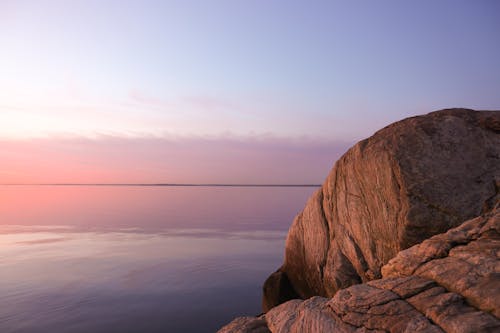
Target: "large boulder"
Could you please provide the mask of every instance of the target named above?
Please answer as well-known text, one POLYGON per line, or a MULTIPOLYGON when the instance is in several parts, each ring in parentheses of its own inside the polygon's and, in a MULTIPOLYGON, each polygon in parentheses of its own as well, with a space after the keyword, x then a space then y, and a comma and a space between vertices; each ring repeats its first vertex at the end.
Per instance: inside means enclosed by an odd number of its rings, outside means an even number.
POLYGON ((333 298, 313 297, 306 300, 292 300, 273 308, 263 316, 238 318, 224 328, 219 332, 248 333, 268 332, 277 333, 340 332, 450 332, 458 333, 500 332, 500 209, 496 208, 489 213, 466 222, 458 227, 433 237, 400 253, 382 268, 383 278, 352 286, 337 292, 333 298))
POLYGON ((500 178, 500 111, 476 111, 465 109, 448 109, 399 121, 380 130, 371 137, 356 144, 336 163, 323 185, 308 201, 303 211, 295 219, 289 231, 286 243, 285 260, 283 266, 264 283, 263 307, 265 312, 288 299, 297 297, 305 299, 314 296, 332 297, 339 289, 381 277, 381 268, 400 251, 408 248, 432 236, 457 226, 466 220, 491 210, 499 196, 500 178))

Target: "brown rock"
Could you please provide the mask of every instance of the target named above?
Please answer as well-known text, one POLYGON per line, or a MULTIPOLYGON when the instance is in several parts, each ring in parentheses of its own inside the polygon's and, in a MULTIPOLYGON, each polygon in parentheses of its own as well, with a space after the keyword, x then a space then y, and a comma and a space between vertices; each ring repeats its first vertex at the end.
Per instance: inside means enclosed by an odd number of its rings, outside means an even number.
MULTIPOLYGON (((500 322, 498 310, 500 306, 499 254, 500 250, 500 206, 491 212, 466 222, 444 234, 439 234, 420 244, 401 252, 382 269, 384 278, 352 286, 337 292, 333 298, 313 297, 306 300, 292 300, 273 308, 257 320, 265 321, 266 326, 271 333, 344 332, 452 332, 457 333, 500 332, 500 322), (452 261, 442 263, 452 257, 452 261), (455 259, 460 257, 463 263, 455 259)), ((243 330, 223 331, 221 332, 252 332, 242 325, 243 330)))
MULTIPOLYGON (((288 234, 284 265, 279 269, 290 282, 293 290, 303 299, 316 295, 331 297, 337 290, 360 282, 381 278, 380 268, 400 251, 418 243, 425 239, 459 225, 464 221, 492 209, 499 197, 500 177, 500 111, 476 111, 464 109, 449 109, 403 120, 380 130, 371 137, 356 144, 337 162, 320 190, 313 195, 302 212, 295 219, 288 234)), ((274 290, 279 284, 270 285, 266 282, 264 297, 265 311, 283 300, 269 295, 282 295, 288 293, 274 290)), ((469 261, 482 260, 476 257, 468 257, 469 261)), ((450 250, 445 247, 438 249, 444 253, 450 250)), ((491 277, 483 282, 488 283, 491 277)))
POLYGON ((263 317, 240 317, 235 319, 225 326, 218 331, 218 333, 270 333, 265 320, 263 317))
POLYGON ((265 317, 271 332, 276 333, 321 332, 352 332, 345 329, 350 327, 334 317, 327 307, 327 299, 320 297, 313 297, 305 301, 294 300, 286 303, 279 307, 268 312, 265 317))
POLYGON ((478 310, 468 305, 460 295, 448 292, 442 287, 435 287, 419 294, 407 300, 414 307, 421 312, 428 318, 441 327, 444 331, 449 332, 463 333, 484 332, 494 332, 500 330, 500 321, 489 314, 478 310))
POLYGON ((459 226, 443 234, 437 235, 421 243, 401 252, 381 269, 384 277, 406 276, 415 275, 437 282, 447 290, 461 295, 467 303, 482 311, 491 313, 500 318, 500 207, 492 212, 466 222, 459 226))
POLYGON ((295 219, 288 234, 284 265, 267 280, 264 286, 264 307, 269 312, 257 318, 244 318, 229 324, 221 332, 256 332, 253 326, 274 332, 500 332, 500 206, 499 199, 500 177, 500 113, 455 109, 435 112, 425 116, 410 118, 386 127, 370 138, 357 144, 338 161, 322 187, 309 200, 303 211, 295 219), (276 304, 297 296, 310 299, 289 301, 270 309, 276 304))
POLYGON ((266 312, 272 308, 276 304, 280 304, 290 299, 299 298, 299 297, 293 288, 288 278, 284 272, 278 271, 269 276, 265 282, 263 288, 263 295, 267 295, 263 299, 262 307, 264 312, 266 312))

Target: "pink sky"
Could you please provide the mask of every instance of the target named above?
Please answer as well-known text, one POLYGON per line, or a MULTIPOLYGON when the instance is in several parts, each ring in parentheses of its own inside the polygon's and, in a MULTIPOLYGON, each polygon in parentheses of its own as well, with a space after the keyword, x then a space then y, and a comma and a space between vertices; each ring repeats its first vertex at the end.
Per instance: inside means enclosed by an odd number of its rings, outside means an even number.
POLYGON ((349 144, 343 142, 265 138, 196 138, 174 139, 101 137, 96 139, 75 138, 71 139, 54 139, 0 140, 0 183, 205 183, 230 183, 317 184, 322 182, 336 159, 348 148, 349 144))

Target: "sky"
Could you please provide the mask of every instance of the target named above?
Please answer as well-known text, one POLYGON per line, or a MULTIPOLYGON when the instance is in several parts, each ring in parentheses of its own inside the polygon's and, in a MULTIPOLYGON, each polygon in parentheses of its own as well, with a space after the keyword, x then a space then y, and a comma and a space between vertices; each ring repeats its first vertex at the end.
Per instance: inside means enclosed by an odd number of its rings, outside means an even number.
POLYGON ((394 121, 448 107, 467 107, 477 109, 500 109, 500 3, 496 1, 427 0, 423 1, 330 1, 216 0, 212 1, 42 0, 0 0, 0 183, 59 182, 125 182, 320 183, 337 158, 352 144, 394 121))

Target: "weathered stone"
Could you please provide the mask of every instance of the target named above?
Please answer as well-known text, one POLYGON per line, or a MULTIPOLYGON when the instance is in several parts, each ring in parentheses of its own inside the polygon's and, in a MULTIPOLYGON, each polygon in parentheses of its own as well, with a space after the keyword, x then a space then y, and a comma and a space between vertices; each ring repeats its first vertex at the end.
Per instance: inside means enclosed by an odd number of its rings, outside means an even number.
POLYGON ((436 286, 436 284, 434 281, 417 276, 411 276, 400 278, 399 277, 393 278, 387 278, 378 280, 374 280, 367 283, 367 285, 382 289, 390 290, 395 293, 402 298, 407 298, 413 296, 426 290, 436 286))
MULTIPOLYGON (((336 164, 320 190, 311 197, 303 211, 295 219, 289 231, 286 244, 285 261, 279 271, 285 273, 299 297, 306 298, 316 295, 332 297, 337 290, 360 282, 381 278, 380 268, 400 251, 420 242, 425 239, 459 225, 464 221, 492 209, 499 197, 500 173, 500 111, 476 111, 464 109, 449 109, 406 119, 388 126, 352 147, 336 164)), ((273 286, 266 284, 264 298, 265 310, 280 302, 267 296, 281 293, 272 290, 273 286)), ((443 253, 449 250, 442 248, 443 253)))
POLYGON ((349 325, 344 323, 329 310, 327 306, 327 299, 320 297, 313 297, 305 301, 294 300, 286 303, 270 311, 266 315, 266 320, 272 333, 291 333, 324 332, 354 332, 353 328, 349 325))
POLYGON ((392 291, 373 287, 366 284, 361 284, 340 291, 333 297, 329 303, 330 308, 345 322, 359 328, 366 328, 372 330, 377 330, 395 332, 403 332, 408 329, 409 323, 413 327, 419 326, 431 331, 441 331, 436 328, 424 317, 409 304, 392 291))
POLYGON ((478 112, 460 109, 447 110, 405 120, 387 127, 354 147, 339 160, 322 188, 311 197, 302 213, 297 216, 288 234, 284 265, 266 281, 264 288, 264 307, 268 309, 294 294, 308 300, 293 300, 274 307, 259 318, 242 319, 242 331, 233 325, 234 332, 248 332, 249 323, 264 323, 269 332, 469 332, 500 332, 500 123, 499 112, 478 112), (312 296, 325 295, 332 298, 312 296))
MULTIPOLYGON (((313 297, 306 300, 292 300, 273 308, 259 319, 265 320, 270 332, 406 332, 449 332, 462 333, 485 332, 500 332, 499 307, 500 279, 492 277, 492 271, 498 273, 500 244, 488 242, 500 238, 500 208, 497 208, 481 217, 468 221, 444 234, 437 235, 420 244, 401 252, 382 269, 385 277, 339 290, 333 298, 313 297), (463 261, 442 262, 458 255, 463 261), (400 264, 403 264, 403 274, 396 273, 400 264), (405 261, 411 262, 411 271, 404 265, 405 261), (486 285, 484 278, 488 277, 486 285)), ((233 332, 251 332, 244 325, 242 330, 233 332)))
POLYGON ((500 207, 492 212, 466 222, 459 226, 443 234, 437 235, 421 243, 401 252, 386 265, 382 269, 383 276, 388 277, 416 275, 437 282, 448 290, 461 295, 466 299, 467 303, 485 312, 493 313, 496 317, 500 317, 500 207))
POLYGON ((447 292, 443 287, 435 287, 414 296, 408 300, 409 303, 442 328, 446 332, 468 333, 479 332, 494 332, 500 330, 500 321, 487 313, 479 311, 470 306, 465 303, 463 298, 457 294, 447 292))
POLYGON ((276 304, 280 304, 286 301, 291 299, 298 298, 297 294, 291 285, 285 272, 277 271, 269 276, 265 282, 263 288, 263 302, 262 307, 264 312, 266 312, 272 308, 276 304))
POLYGON ((265 320, 261 317, 240 317, 235 319, 225 326, 218 331, 220 333, 270 333, 265 320))

